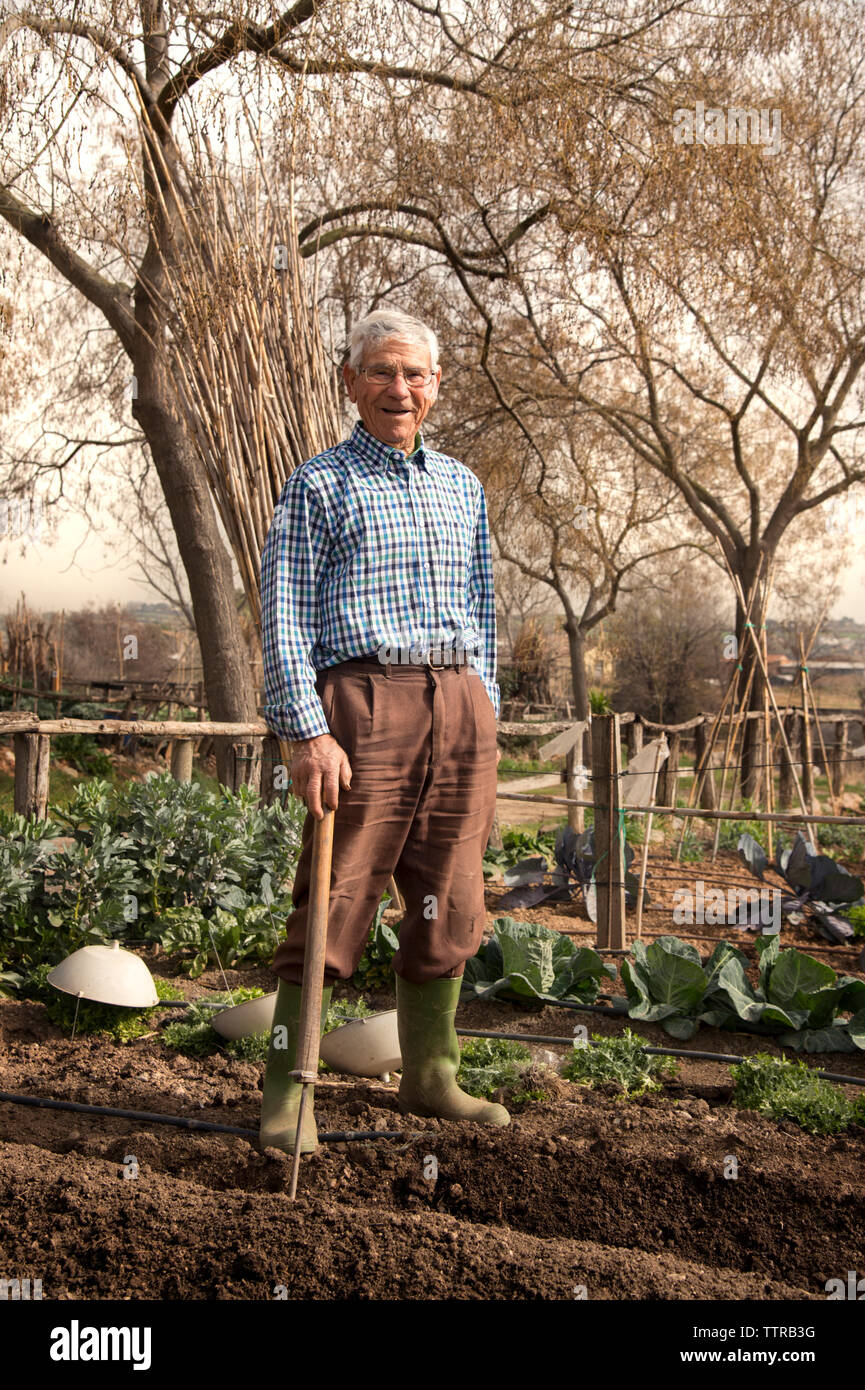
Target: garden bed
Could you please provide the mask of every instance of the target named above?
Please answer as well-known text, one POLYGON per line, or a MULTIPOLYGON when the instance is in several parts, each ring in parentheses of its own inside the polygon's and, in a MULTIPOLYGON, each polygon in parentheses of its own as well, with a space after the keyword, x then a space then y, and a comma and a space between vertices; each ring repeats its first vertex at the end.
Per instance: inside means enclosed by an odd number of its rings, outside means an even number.
MULTIPOLYGON (((395 1085, 324 1075, 315 1093, 320 1130, 402 1129, 406 1139, 329 1145, 302 1162, 298 1201, 288 1202, 289 1158, 256 1145, 263 1063, 228 1055, 184 1056, 166 1047, 159 1022, 180 1014, 166 1009, 148 1017, 148 1033, 124 1044, 103 1036, 70 1037, 51 1022, 42 1002, 0 998, 0 1091, 189 1117, 254 1131, 251 1137, 189 1132, 153 1123, 0 1103, 0 1198, 5 1214, 0 1241, 0 1276, 41 1279, 44 1299, 265 1299, 282 1296, 309 1299, 574 1299, 753 1300, 824 1300, 827 1281, 861 1268, 865 1201, 865 1138, 861 1124, 827 1138, 735 1108, 729 1066, 687 1056, 659 1091, 628 1100, 614 1086, 591 1089, 553 1077, 542 1096, 512 1105, 513 1125, 503 1130, 400 1116, 395 1085)), ((579 1024, 605 1038, 631 1027, 651 1046, 728 1054, 783 1053, 771 1038, 701 1024, 691 1041, 676 1044, 659 1023, 498 999, 462 1003, 457 1024, 469 1029, 569 1038, 579 1024)), ((653 846, 643 938, 673 933, 707 956, 718 939, 730 940, 747 956, 749 978, 757 979, 756 934, 723 924, 675 925, 674 890, 701 880, 707 887, 754 884, 735 852, 683 863, 653 846)), ((142 937, 139 921, 128 944, 188 999, 222 992, 226 982, 199 936, 176 925, 160 944, 142 937)), ((507 889, 492 879, 486 883, 487 927, 503 915, 568 933, 577 946, 592 946, 597 936, 581 898, 523 909, 499 907, 507 889)), ((840 973, 861 974, 862 941, 831 947, 804 924, 784 922, 780 943, 814 955, 840 973)), ((276 984, 253 932, 251 947, 234 945, 228 985, 272 990, 276 984)), ((388 961, 375 959, 365 974, 365 1000, 375 1009, 394 1007, 388 961)), ((811 1067, 865 1079, 865 1050, 809 1056, 811 1067)), ((262 830, 230 839, 262 874, 271 852, 262 830)), ((604 994, 623 995, 621 973, 602 982, 604 994)), ((217 912, 212 920, 223 953, 230 945, 217 912)), ((285 891, 273 908, 277 931, 285 917, 285 891)), ((532 1043, 535 1059, 567 1047, 532 1043)), ((270 931, 272 908, 252 906, 270 931)), ((400 914, 388 905, 382 918, 394 926, 400 914)), ((251 871, 238 859, 237 879, 251 871)), ((93 884, 96 907, 106 894, 93 884)), ((177 889, 179 870, 164 880, 177 889)))
MULTIPOLYGON (((405 1129, 409 1141, 339 1144, 303 1160, 297 1203, 286 1198, 290 1160, 236 1136, 191 1133, 119 1119, 0 1105, 0 1199, 6 1212, 0 1252, 6 1274, 42 1279, 44 1298, 268 1299, 283 1286, 289 1298, 572 1299, 583 1286, 589 1299, 826 1299, 825 1282, 860 1266, 865 1197, 865 1144, 859 1128, 839 1138, 819 1138, 732 1107, 729 1069, 696 1059, 658 1093, 632 1100, 559 1081, 555 1098, 518 1108, 507 1131, 400 1116, 394 1086, 329 1076, 316 1089, 320 1129, 405 1129), (724 1178, 730 1154, 737 1159, 738 1177, 724 1178), (438 1178, 427 1178, 429 1154, 436 1158, 438 1178), (126 1178, 130 1155, 137 1161, 137 1177, 126 1178)), ((100 1038, 69 1039, 51 1024, 38 1004, 0 1000, 0 1090, 181 1115, 253 1129, 258 1127, 262 1066, 225 1057, 187 1058, 170 1053, 155 1036, 121 1046, 100 1038)), ((567 1036, 575 1016, 563 1010, 477 1002, 460 1008, 460 1026, 567 1036)), ((767 1040, 703 1029, 693 1047, 743 1052, 765 1048, 767 1040)), ((821 1068, 860 1074, 865 1057, 823 1055, 821 1068)), ((579 1014, 597 1031, 620 1030, 629 1021, 579 1014)), ((265 971, 228 972, 230 984, 268 983, 265 971)), ((208 971, 188 992, 221 988, 218 971, 208 971)), ((645 1038, 664 1046, 661 1027, 641 1024, 645 1038)), ((384 991, 371 1001, 380 1008, 393 1003, 384 991)))

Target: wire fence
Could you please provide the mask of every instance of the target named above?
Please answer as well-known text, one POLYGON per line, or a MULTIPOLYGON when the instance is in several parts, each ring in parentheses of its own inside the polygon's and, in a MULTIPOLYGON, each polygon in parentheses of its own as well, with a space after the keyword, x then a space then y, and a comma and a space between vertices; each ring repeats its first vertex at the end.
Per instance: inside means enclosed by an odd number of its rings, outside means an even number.
MULTIPOLYGON (((636 936, 641 934, 643 904, 649 865, 649 830, 652 816, 672 818, 682 823, 681 853, 688 828, 692 835, 700 821, 715 825, 715 857, 721 824, 762 823, 794 830, 803 828, 813 849, 817 849, 813 826, 849 827, 865 833, 865 815, 828 815, 808 808, 761 811, 747 808, 664 805, 656 803, 655 796, 659 767, 649 774, 652 790, 646 804, 628 804, 623 799, 632 768, 620 766, 622 742, 619 715, 592 716, 592 770, 571 765, 563 775, 566 782, 576 778, 591 789, 591 799, 499 790, 498 799, 552 805, 563 808, 574 830, 572 811, 591 809, 593 816, 594 852, 590 875, 595 892, 597 949, 614 954, 624 954, 628 949, 626 942, 625 892, 637 906, 636 936), (639 874, 625 877, 626 817, 647 817, 639 874)), ((680 781, 723 769, 668 767, 665 786, 675 788, 680 781)), ((783 764, 773 761, 759 763, 761 769, 783 770, 783 764)), ((762 891, 753 879, 746 890, 757 897, 762 891)), ((726 765, 741 777, 742 761, 726 765)), ((725 865, 721 875, 726 886, 733 888, 725 865)), ((725 917, 725 925, 743 926, 738 916, 731 922, 725 917)), ((636 774, 646 776, 649 769, 639 768, 636 774)), ((571 842, 575 864, 580 859, 571 842)), ((734 885, 738 895, 742 884, 734 885)))

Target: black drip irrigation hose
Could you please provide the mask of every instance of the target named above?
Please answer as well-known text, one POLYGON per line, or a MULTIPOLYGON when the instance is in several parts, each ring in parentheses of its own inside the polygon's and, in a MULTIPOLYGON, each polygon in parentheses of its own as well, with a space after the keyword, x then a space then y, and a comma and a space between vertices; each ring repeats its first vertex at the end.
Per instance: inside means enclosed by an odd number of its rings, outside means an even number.
MULTIPOLYGON (((197 1131, 224 1133, 258 1140, 260 1134, 257 1130, 153 1112, 146 1112, 91 1105, 42 1097, 0 1092, 0 1102, 27 1105, 48 1109, 61 1110, 172 1125, 197 1131)), ((407 1139, 406 1131, 375 1130, 371 1131, 338 1131, 317 1134, 321 1143, 352 1142, 379 1139, 407 1139)))
MULTIPOLYGON (((515 1041, 566 1045, 571 1047, 575 1044, 573 1037, 566 1037, 457 1028, 456 1032, 460 1036, 489 1038, 515 1041)), ((668 1056, 713 1061, 725 1064, 740 1064, 749 1059, 742 1056, 681 1049, 661 1048, 644 1045, 643 1050, 646 1054, 668 1056)), ((860 1086, 865 1086, 865 1078, 821 1071, 814 1068, 814 1073, 819 1077, 836 1083, 860 1086)), ((603 1045, 588 1039, 588 1045, 595 1047, 603 1045)))
POLYGON ((225 1010, 230 1006, 223 1003, 218 1003, 206 998, 198 998, 191 1000, 160 1000, 158 1004, 150 1007, 157 1008, 179 1008, 188 1009, 194 1006, 198 1006, 218 1010, 225 1010))

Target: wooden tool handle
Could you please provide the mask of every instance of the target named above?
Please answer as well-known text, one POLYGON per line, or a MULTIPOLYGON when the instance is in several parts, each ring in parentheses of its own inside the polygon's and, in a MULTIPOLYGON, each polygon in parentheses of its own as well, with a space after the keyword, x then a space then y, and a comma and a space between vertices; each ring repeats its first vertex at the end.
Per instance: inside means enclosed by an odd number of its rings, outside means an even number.
POLYGON ((321 1014, 327 934, 334 819, 334 809, 325 806, 323 818, 314 823, 310 889, 300 1015, 294 1078, 301 1081, 315 1081, 317 1077, 321 1032, 321 1014))

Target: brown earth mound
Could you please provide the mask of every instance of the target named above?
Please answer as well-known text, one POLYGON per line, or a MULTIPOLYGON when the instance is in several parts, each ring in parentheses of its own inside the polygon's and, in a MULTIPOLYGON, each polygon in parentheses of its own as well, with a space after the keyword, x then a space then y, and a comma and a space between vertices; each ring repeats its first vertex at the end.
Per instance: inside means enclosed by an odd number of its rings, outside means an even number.
MULTIPOLYGON (((636 1102, 562 1083, 554 1100, 528 1103, 505 1131, 400 1116, 394 1087, 329 1076, 315 1090, 320 1130, 401 1128, 407 1140, 329 1145, 303 1161, 297 1203, 287 1200, 290 1160, 238 1137, 193 1133, 132 1121, 0 1104, 0 1203, 4 1212, 0 1264, 5 1277, 42 1278, 44 1299, 263 1299, 285 1292, 290 1299, 561 1299, 668 1300, 825 1300, 825 1281, 863 1267, 865 1147, 861 1135, 824 1140, 731 1108, 729 1071, 718 1064, 694 1061, 660 1094, 636 1102)), ((42 1006, 4 1000, 0 1004, 0 1089, 131 1109, 159 1111, 257 1129, 262 1067, 220 1056, 195 1061, 170 1053, 154 1035, 120 1047, 100 1038, 69 1039, 47 1021, 42 1006)), ((460 1025, 555 1035, 570 1033, 566 1011, 475 1004, 460 1010, 460 1025)), ((699 1047, 753 1052, 762 1040, 700 1034, 699 1047)), ((820 1058, 826 1069, 851 1071, 852 1058, 820 1058)), ((640 1027, 654 1042, 661 1030, 640 1027)))

